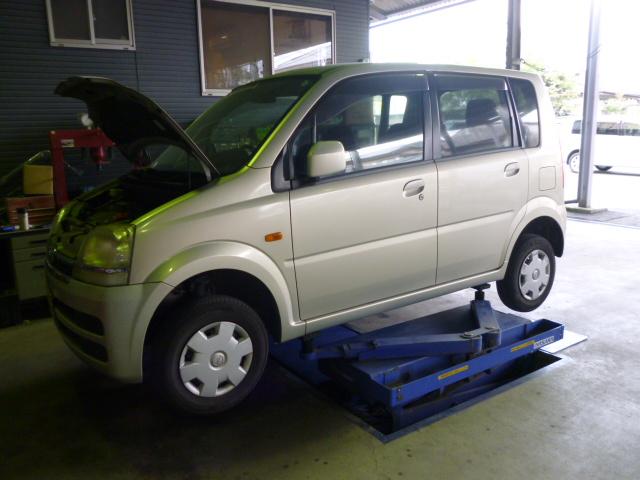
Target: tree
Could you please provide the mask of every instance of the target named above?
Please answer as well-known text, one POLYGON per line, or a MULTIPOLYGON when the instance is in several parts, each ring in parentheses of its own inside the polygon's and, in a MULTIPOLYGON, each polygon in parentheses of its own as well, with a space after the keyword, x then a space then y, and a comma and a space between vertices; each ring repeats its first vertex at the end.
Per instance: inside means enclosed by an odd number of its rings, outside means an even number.
POLYGON ((618 94, 612 97, 604 98, 601 97, 602 113, 607 114, 617 114, 619 115, 627 113, 629 107, 637 106, 638 102, 634 99, 628 98, 621 94, 618 94))
POLYGON ((548 89, 554 110, 557 116, 564 116, 577 113, 580 107, 580 92, 578 88, 577 74, 569 74, 547 70, 544 66, 534 63, 523 62, 524 71, 539 73, 548 89))

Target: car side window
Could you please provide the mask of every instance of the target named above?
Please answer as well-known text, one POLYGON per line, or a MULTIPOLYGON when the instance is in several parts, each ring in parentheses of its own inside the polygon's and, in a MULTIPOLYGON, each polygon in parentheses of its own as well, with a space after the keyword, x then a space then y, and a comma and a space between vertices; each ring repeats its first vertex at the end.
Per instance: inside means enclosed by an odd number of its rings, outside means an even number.
POLYGON ((621 125, 621 130, 623 135, 628 136, 640 136, 640 125, 635 123, 623 122, 621 125))
POLYGON ((535 89, 532 83, 528 80, 511 78, 510 81, 517 111, 519 116, 524 146, 526 148, 538 147, 540 143, 540 134, 539 115, 537 99, 535 89))
MULTIPOLYGON (((598 135, 610 135, 614 136, 629 135, 639 135, 638 125, 636 125, 634 130, 633 126, 624 126, 628 124, 613 121, 601 121, 597 122, 596 133, 598 135)), ((578 120, 573 123, 572 132, 574 134, 581 134, 581 127, 582 121, 578 120)))
POLYGON ((580 134, 581 132, 581 120, 575 120, 572 127, 572 134, 580 134))
POLYGON ((408 99, 407 95, 391 95, 389 102, 389 126, 391 126, 403 123, 405 114, 407 113, 407 105, 408 99))
POLYGON ((394 165, 420 161, 424 160, 424 106, 426 91, 426 77, 416 74, 381 74, 348 79, 340 83, 326 94, 297 130, 289 143, 290 167, 294 170, 296 179, 306 176, 307 154, 314 143, 322 141, 339 141, 343 146, 348 157, 346 171, 337 176, 394 165))
POLYGON ((597 125, 596 133, 602 135, 620 135, 620 126, 619 122, 613 121, 604 121, 602 122, 598 122, 597 125))
POLYGON ((510 115, 506 84, 503 78, 466 75, 436 75, 438 105, 440 121, 440 144, 442 157, 499 150, 513 147, 512 119, 510 115))

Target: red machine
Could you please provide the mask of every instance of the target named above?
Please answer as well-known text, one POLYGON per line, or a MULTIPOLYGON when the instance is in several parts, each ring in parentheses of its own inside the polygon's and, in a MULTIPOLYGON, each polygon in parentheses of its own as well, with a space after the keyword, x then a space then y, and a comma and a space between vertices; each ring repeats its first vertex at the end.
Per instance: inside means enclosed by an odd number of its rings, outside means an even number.
POLYGON ((51 131, 49 134, 51 154, 51 158, 53 169, 54 197, 57 210, 61 208, 69 201, 65 171, 64 150, 74 148, 88 149, 90 157, 99 169, 105 164, 109 163, 110 149, 115 145, 112 140, 108 138, 100 128, 88 128, 90 129, 63 130, 51 131))

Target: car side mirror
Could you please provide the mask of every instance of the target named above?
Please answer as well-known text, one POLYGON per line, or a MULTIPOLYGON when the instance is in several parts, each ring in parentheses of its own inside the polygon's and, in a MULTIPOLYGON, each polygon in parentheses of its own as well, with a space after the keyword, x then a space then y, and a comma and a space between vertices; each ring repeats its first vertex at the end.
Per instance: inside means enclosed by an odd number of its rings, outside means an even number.
POLYGON ((348 154, 345 152, 344 147, 340 141, 319 141, 312 146, 307 155, 307 175, 311 177, 320 177, 342 173, 346 170, 348 154))

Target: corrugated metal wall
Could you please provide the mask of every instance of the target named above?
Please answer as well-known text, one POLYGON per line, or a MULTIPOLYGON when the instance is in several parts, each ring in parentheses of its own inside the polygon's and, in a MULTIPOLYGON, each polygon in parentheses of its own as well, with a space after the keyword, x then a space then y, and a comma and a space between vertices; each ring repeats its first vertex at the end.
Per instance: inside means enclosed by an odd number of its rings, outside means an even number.
MULTIPOLYGON (((76 115, 84 110, 81 102, 54 96, 53 91, 58 82, 72 75, 95 75, 108 77, 139 90, 155 100, 181 123, 188 123, 214 102, 215 98, 201 96, 196 7, 196 0, 133 0, 136 51, 107 50, 50 46, 45 0, 0 0, 0 176, 39 150, 48 148, 47 132, 54 128, 75 128, 79 126, 76 115)), ((314 1, 282 0, 277 2, 336 10, 337 62, 351 62, 368 57, 368 0, 314 1)), ((69 173, 71 184, 94 184, 119 173, 120 167, 115 162, 103 172, 101 179, 97 179, 88 165, 82 165, 85 173, 80 179, 69 173)))

